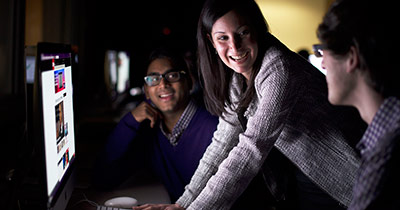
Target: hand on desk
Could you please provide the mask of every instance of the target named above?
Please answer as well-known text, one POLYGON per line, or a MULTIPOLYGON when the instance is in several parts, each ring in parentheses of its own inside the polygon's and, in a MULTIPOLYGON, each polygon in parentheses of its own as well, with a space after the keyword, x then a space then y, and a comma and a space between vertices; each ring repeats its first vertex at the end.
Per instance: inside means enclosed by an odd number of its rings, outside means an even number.
POLYGON ((133 210, 183 210, 185 209, 177 204, 146 204, 137 207, 133 207, 133 210))

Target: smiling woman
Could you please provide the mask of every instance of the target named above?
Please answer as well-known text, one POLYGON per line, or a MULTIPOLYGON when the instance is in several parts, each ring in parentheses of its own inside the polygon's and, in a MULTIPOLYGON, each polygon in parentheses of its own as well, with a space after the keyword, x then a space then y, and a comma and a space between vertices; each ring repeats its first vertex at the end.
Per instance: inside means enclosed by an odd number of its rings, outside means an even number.
POLYGON ((282 205, 292 206, 296 209, 344 209, 351 199, 351 190, 359 163, 358 157, 347 141, 356 141, 361 135, 362 123, 355 112, 346 108, 335 109, 327 100, 325 78, 312 65, 285 46, 269 32, 269 28, 257 4, 252 0, 207 0, 200 15, 197 32, 199 61, 199 69, 201 73, 207 107, 211 112, 220 117, 220 121, 212 141, 184 193, 176 202, 180 206, 189 209, 244 209, 250 205, 264 205, 265 209, 282 205), (252 195, 258 199, 250 200, 241 200, 238 196, 246 194, 259 175, 264 178, 256 185, 265 187, 252 195), (291 178, 295 185, 294 189, 284 181, 291 178), (353 122, 345 129, 339 126, 345 122, 353 122), (350 158, 344 161, 343 156, 350 158))
POLYGON ((212 43, 219 55, 222 60, 228 67, 232 69, 236 72, 241 74, 248 80, 250 80, 252 70, 252 66, 256 59, 256 56, 258 52, 258 47, 253 33, 250 33, 249 23, 247 23, 245 18, 239 17, 235 11, 231 11, 224 16, 217 20, 212 28, 211 34, 212 38, 212 43))

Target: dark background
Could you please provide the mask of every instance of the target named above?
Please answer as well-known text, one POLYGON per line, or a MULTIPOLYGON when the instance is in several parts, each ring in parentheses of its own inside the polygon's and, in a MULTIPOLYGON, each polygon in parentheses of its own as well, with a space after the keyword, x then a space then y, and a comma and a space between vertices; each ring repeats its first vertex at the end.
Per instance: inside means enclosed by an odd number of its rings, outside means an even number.
MULTIPOLYGON (((146 62, 149 52, 156 47, 166 44, 180 50, 195 53, 196 49, 196 43, 195 39, 198 17, 204 0, 110 0, 106 1, 86 0, 0 0, 0 188, 0 206, 14 193, 19 177, 24 175, 18 174, 19 170, 33 154, 30 140, 26 136, 26 104, 30 102, 26 100, 27 92, 24 81, 24 53, 26 36, 31 36, 25 33, 26 26, 25 22, 27 1, 41 4, 41 12, 42 20, 41 25, 42 37, 41 41, 72 44, 77 55, 77 63, 73 69, 74 100, 76 145, 76 159, 82 173, 88 174, 98 151, 104 143, 109 133, 121 116, 128 110, 126 104, 140 100, 142 97, 132 97, 126 94, 121 95, 119 101, 112 100, 109 95, 104 80, 104 59, 106 50, 124 50, 130 54, 130 87, 141 87, 143 83, 143 75, 146 68, 146 62)), ((82 180, 88 182, 91 180, 82 180)))
POLYGON ((202 5, 202 1, 178 1, 174 0, 136 1, 128 1, 116 0, 111 2, 107 1, 95 1, 89 0, 79 3, 78 17, 82 18, 78 23, 80 31, 79 32, 78 43, 80 55, 79 72, 77 75, 79 81, 83 80, 86 82, 79 82, 79 90, 84 92, 78 93, 80 102, 87 104, 88 102, 97 103, 99 98, 102 98, 104 93, 104 77, 103 73, 104 65, 104 54, 106 49, 125 50, 130 53, 131 61, 131 86, 135 87, 143 85, 143 73, 146 68, 146 60, 150 51, 156 47, 166 44, 170 45, 177 49, 194 51, 196 43, 195 39, 198 16, 202 5))

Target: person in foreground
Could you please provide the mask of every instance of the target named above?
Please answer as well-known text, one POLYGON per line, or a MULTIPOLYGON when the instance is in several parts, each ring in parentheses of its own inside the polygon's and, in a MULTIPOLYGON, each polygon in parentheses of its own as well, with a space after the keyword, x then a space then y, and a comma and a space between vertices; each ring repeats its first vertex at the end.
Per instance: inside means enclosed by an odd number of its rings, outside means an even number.
MULTIPOLYGON (((230 209, 231 205, 246 188, 257 174, 261 174, 278 207, 280 202, 285 202, 291 199, 283 180, 288 174, 278 170, 285 166, 271 155, 275 151, 289 160, 295 177, 294 197, 292 201, 295 205, 292 209, 342 209, 350 203, 352 188, 360 162, 355 150, 350 146, 361 137, 364 125, 355 109, 332 106, 327 99, 327 89, 324 76, 303 58, 288 49, 271 34, 260 10, 254 0, 207 0, 203 8, 198 25, 198 63, 205 93, 205 100, 208 110, 221 117, 214 136, 189 184, 185 187, 185 191, 175 204, 167 205, 145 205, 133 209, 230 209)), ((247 209, 257 209, 254 203, 247 203, 247 209)))
POLYGON ((146 99, 134 109, 123 117, 110 135, 104 151, 97 165, 97 171, 94 176, 96 185, 103 188, 110 188, 121 183, 120 175, 129 175, 128 168, 138 169, 136 163, 143 163, 149 157, 151 167, 164 184, 169 194, 171 201, 174 202, 184 192, 184 186, 188 184, 204 152, 211 141, 212 135, 216 128, 219 119, 212 115, 204 108, 193 100, 189 94, 193 83, 184 59, 179 55, 171 50, 165 48, 161 48, 154 51, 150 56, 144 88, 146 99))
POLYGON ((323 56, 322 67, 327 70, 327 79, 329 94, 329 101, 336 105, 349 105, 357 108, 363 120, 369 125, 357 146, 361 153, 361 165, 353 193, 353 199, 348 210, 383 209, 400 209, 400 200, 397 192, 400 187, 400 107, 400 88, 397 60, 399 47, 398 38, 388 26, 397 24, 398 18, 393 8, 397 8, 394 1, 380 1, 378 5, 376 1, 350 0, 341 0, 334 3, 324 17, 323 22, 319 25, 317 34, 322 44, 314 47, 317 55, 323 56))

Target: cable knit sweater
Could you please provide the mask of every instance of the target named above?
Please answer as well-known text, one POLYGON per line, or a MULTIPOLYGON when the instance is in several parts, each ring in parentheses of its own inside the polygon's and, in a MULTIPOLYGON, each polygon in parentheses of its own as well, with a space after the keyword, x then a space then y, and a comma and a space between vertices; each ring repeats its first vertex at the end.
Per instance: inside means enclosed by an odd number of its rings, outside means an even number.
MULTIPOLYGON (((327 88, 324 76, 305 60, 289 50, 274 37, 270 33, 271 45, 266 51, 261 68, 255 79, 256 96, 244 114, 247 119, 247 129, 243 131, 234 107, 230 107, 220 120, 211 144, 207 149, 190 183, 186 186, 184 194, 176 202, 187 209, 229 209, 233 203, 246 188, 254 176, 259 172, 263 170, 262 166, 269 153, 274 146, 290 160, 311 180, 339 202, 347 206, 351 199, 351 195, 356 173, 360 163, 358 156, 347 141, 359 141, 358 128, 362 134, 360 124, 353 117, 353 111, 346 108, 337 108, 330 105, 327 99, 327 88)), ((238 75, 232 78, 230 95, 235 105, 239 99, 238 75)))

